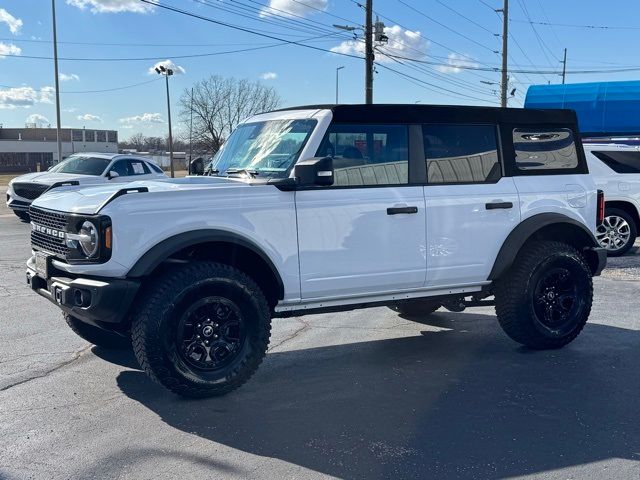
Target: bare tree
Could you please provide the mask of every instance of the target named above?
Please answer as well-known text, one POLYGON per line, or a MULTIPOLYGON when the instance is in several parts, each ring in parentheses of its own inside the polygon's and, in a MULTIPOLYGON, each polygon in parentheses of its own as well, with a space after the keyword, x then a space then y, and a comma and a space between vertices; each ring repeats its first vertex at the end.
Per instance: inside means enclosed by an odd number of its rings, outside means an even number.
POLYGON ((193 100, 191 88, 185 89, 180 99, 180 118, 184 131, 189 132, 191 113, 193 113, 193 142, 197 150, 205 150, 212 153, 216 152, 234 128, 244 119, 257 113, 272 110, 281 104, 281 99, 273 87, 267 87, 258 82, 253 82, 245 79, 225 78, 216 75, 195 83, 193 87, 193 100))

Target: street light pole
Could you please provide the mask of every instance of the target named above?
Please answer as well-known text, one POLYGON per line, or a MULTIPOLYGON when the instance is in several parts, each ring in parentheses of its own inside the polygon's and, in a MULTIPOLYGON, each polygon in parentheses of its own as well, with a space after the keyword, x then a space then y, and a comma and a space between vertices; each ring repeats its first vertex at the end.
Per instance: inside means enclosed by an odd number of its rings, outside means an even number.
POLYGON ((335 104, 337 105, 339 102, 339 72, 340 70, 346 68, 343 66, 341 66, 336 68, 336 76, 335 95, 335 104))
POLYGON ((162 64, 154 68, 157 73, 165 76, 166 86, 167 108, 168 115, 169 143, 170 165, 170 169, 171 177, 174 178, 175 176, 174 168, 173 149, 172 137, 171 114, 170 105, 169 82, 169 76, 173 75, 174 71, 172 69, 164 67, 162 64))
POLYGON ((57 147, 57 160, 58 162, 62 161, 61 128, 60 102, 59 79, 58 63, 57 40, 55 0, 52 0, 52 11, 53 33, 54 64, 55 80, 56 108, 56 125, 57 147))

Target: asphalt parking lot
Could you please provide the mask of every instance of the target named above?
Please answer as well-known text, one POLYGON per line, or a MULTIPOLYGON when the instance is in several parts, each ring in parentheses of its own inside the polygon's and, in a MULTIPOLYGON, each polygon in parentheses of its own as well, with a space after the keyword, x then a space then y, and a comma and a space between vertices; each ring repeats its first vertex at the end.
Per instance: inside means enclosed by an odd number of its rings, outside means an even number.
POLYGON ((269 355, 254 378, 239 390, 221 399, 183 400, 158 387, 140 371, 131 352, 109 352, 86 344, 66 327, 56 307, 29 291, 24 281, 24 263, 29 254, 29 226, 19 221, 0 203, 0 479, 133 478, 457 478, 640 479, 640 254, 612 260, 610 269, 595 281, 596 292, 591 319, 582 335, 571 345, 559 351, 536 352, 516 345, 500 331, 491 308, 476 308, 463 313, 437 312, 423 325, 381 308, 348 313, 276 320, 269 355))

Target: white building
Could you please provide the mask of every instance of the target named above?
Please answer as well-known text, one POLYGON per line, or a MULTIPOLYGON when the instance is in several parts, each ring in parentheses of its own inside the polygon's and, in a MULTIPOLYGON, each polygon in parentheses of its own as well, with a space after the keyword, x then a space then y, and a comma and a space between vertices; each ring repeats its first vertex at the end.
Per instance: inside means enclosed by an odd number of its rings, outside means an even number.
MULTIPOLYGON (((50 128, 0 128, 0 172, 22 172, 43 170, 58 162, 56 129, 50 128)), ((118 153, 117 131, 88 129, 66 129, 61 129, 62 151, 63 159, 77 152, 95 152, 118 153)))

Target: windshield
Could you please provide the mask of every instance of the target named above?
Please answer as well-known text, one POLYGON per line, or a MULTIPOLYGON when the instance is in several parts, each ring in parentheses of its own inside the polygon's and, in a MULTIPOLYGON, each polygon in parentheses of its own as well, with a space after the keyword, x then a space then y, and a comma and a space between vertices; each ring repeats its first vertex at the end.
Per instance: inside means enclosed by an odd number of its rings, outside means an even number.
POLYGON ((268 177, 286 177, 291 167, 297 160, 317 121, 306 120, 275 120, 243 124, 236 128, 213 159, 214 167, 218 174, 231 173, 235 170, 246 170, 258 175, 268 177))
POLYGON ((91 175, 98 176, 102 174, 110 163, 110 159, 85 156, 73 155, 72 156, 55 166, 48 171, 52 172, 85 175, 91 175))

